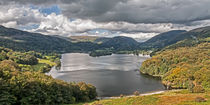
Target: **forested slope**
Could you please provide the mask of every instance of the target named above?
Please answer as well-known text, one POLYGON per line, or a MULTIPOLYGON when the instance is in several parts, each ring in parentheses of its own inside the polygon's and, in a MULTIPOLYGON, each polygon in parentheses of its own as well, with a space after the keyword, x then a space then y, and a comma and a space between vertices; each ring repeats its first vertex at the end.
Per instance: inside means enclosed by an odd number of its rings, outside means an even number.
POLYGON ((186 88, 193 84, 194 85, 201 85, 206 88, 210 88, 210 43, 209 36, 201 41, 197 42, 194 44, 188 44, 184 45, 179 43, 186 43, 191 42, 187 40, 182 42, 178 42, 178 43, 168 47, 172 47, 170 48, 163 49, 162 51, 156 53, 152 58, 145 61, 142 65, 140 69, 142 73, 154 76, 158 76, 162 77, 162 79, 163 83, 167 85, 170 84, 172 87, 177 88, 186 88))
POLYGON ((145 42, 141 43, 140 42, 140 47, 143 49, 148 49, 148 50, 160 48, 163 48, 169 45, 176 43, 177 41, 174 40, 178 37, 176 36, 180 36, 179 35, 184 33, 187 31, 181 30, 172 30, 174 31, 170 31, 168 32, 162 33, 153 37, 145 42))
POLYGON ((82 82, 78 83, 68 83, 61 80, 54 79, 50 76, 45 75, 44 73, 49 71, 52 66, 60 66, 59 59, 59 55, 55 54, 44 55, 33 51, 25 52, 19 52, 6 48, 0 47, 0 104, 3 105, 51 105, 72 103, 84 101, 88 101, 96 98, 97 94, 96 93, 96 89, 94 86, 82 82))

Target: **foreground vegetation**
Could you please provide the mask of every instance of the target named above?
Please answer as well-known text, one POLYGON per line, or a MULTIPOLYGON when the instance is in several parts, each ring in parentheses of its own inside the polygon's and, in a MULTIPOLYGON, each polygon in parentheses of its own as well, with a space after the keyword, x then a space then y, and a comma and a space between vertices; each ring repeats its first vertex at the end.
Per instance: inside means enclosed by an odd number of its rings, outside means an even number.
POLYGON ((53 65, 59 67, 60 63, 59 60, 59 56, 55 54, 43 54, 31 51, 29 52, 16 52, 10 49, 5 48, 1 47, 0 50, 0 105, 49 105, 62 104, 66 104, 84 101, 88 101, 96 98, 97 94, 96 93, 96 89, 94 86, 82 82, 78 83, 69 83, 59 80, 54 79, 50 76, 45 75, 44 73, 49 71, 53 65))
POLYGON ((84 103, 74 104, 72 105, 209 105, 210 103, 210 90, 206 90, 206 92, 204 93, 192 93, 187 90, 183 90, 179 91, 170 91, 159 94, 153 95, 143 96, 125 97, 120 98, 116 99, 109 99, 92 102, 88 103, 84 103))

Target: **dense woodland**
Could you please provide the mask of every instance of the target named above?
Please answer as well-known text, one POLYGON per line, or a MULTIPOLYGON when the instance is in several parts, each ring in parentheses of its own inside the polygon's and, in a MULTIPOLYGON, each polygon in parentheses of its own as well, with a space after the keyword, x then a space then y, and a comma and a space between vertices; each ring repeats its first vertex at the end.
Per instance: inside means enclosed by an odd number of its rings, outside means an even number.
POLYGON ((59 67, 60 65, 59 59, 59 55, 55 54, 43 54, 32 51, 26 52, 17 52, 10 49, 1 47, 0 50, 0 101, 1 105, 24 105, 31 104, 35 105, 40 104, 46 105, 47 104, 57 104, 72 103, 84 101, 88 101, 96 98, 97 95, 95 86, 81 82, 79 83, 69 83, 59 80, 54 79, 50 76, 45 75, 44 73, 49 71, 53 65, 59 67))
POLYGON ((142 73, 154 76, 158 76, 162 77, 163 82, 165 85, 169 85, 173 88, 189 88, 193 85, 194 86, 201 86, 205 88, 210 88, 210 41, 208 36, 207 38, 203 39, 194 44, 186 44, 189 42, 193 42, 191 41, 186 40, 170 46, 156 53, 152 58, 145 61, 142 65, 140 70, 142 73))

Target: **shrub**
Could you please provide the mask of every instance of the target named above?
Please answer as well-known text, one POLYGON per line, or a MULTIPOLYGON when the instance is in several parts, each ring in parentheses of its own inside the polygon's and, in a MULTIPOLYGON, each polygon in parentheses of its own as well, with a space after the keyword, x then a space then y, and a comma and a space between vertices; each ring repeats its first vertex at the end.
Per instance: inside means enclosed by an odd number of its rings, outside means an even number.
POLYGON ((191 92, 193 92, 193 89, 195 86, 192 81, 189 81, 188 86, 188 90, 191 92))
POLYGON ((139 91, 135 91, 133 94, 133 95, 138 96, 140 95, 139 91))
POLYGON ((195 100, 197 102, 206 102, 205 98, 201 97, 196 97, 195 100))
POLYGON ((121 99, 123 97, 125 96, 122 94, 120 94, 121 99))
POLYGON ((204 93, 205 91, 205 89, 200 85, 196 85, 193 89, 193 93, 204 93))

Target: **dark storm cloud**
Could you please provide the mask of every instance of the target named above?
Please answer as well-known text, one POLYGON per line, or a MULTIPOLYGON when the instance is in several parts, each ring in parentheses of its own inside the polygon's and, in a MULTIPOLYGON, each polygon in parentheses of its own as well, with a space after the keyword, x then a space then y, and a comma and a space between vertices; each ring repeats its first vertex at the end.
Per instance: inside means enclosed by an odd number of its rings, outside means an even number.
POLYGON ((147 39, 159 33, 166 32, 172 30, 189 30, 210 25, 210 0, 0 0, 0 25, 8 27, 16 28, 23 27, 20 29, 25 30, 32 32, 36 32, 51 35, 62 35, 64 36, 73 34, 78 35, 84 34, 85 35, 89 35, 88 31, 101 29, 109 31, 109 33, 105 32, 101 32, 97 31, 94 35, 104 35, 111 36, 115 35, 130 36, 136 38, 140 38, 147 39), (58 7, 59 15, 54 12, 45 11, 50 13, 46 14, 39 10, 52 8, 54 6, 58 7), (33 27, 34 25, 38 25, 37 27, 33 27))
POLYGON ((68 3, 66 4, 79 1, 80 0, 1 0, 0 2, 1 6, 3 3, 4 5, 13 3, 26 4, 43 5, 48 5, 60 3, 68 3))
POLYGON ((133 23, 185 23, 200 20, 210 19, 210 0, 4 0, 0 2, 2 4, 16 3, 23 4, 46 5, 58 5, 62 11, 63 14, 67 16, 72 18, 89 19, 98 22, 122 21, 133 23))

